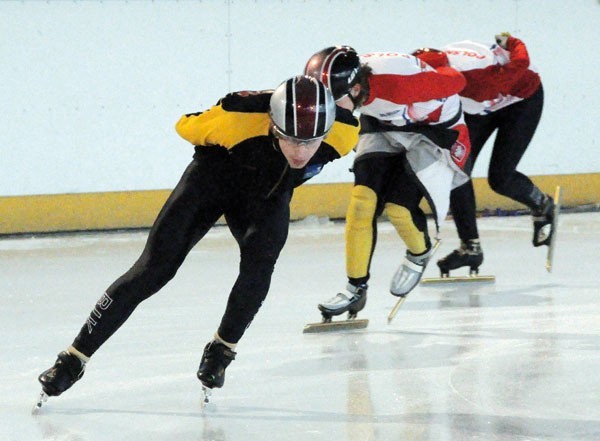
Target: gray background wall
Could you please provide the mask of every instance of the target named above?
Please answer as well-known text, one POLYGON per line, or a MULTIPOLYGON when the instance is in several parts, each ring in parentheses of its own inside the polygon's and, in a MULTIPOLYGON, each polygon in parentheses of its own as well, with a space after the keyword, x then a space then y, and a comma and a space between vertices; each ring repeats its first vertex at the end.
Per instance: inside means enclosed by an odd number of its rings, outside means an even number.
MULTIPOLYGON (((0 196, 161 189, 174 186, 192 154, 192 148, 175 133, 173 126, 182 114, 206 109, 229 90, 273 88, 286 78, 301 72, 306 59, 315 51, 332 44, 350 44, 360 52, 387 50, 409 52, 420 46, 437 46, 464 39, 492 42, 494 34, 507 30, 526 41, 532 59, 542 75, 547 97, 541 126, 520 167, 523 172, 536 175, 600 172, 598 153, 599 86, 600 3, 596 0, 395 0, 167 1, 4 1, 0 2, 0 196)), ((330 167, 313 182, 350 182, 349 158, 330 167)), ((487 156, 483 154, 473 176, 486 175, 487 156)))

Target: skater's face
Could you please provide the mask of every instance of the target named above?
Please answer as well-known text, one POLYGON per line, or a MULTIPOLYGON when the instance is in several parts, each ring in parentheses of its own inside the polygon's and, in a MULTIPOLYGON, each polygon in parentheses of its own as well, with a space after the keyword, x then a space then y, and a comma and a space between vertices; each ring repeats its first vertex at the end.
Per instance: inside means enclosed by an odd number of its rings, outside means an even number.
POLYGON ((307 140, 301 140, 290 137, 286 137, 279 135, 278 137, 280 149, 287 160, 291 168, 296 169, 300 169, 305 166, 317 151, 323 139, 323 137, 307 140))

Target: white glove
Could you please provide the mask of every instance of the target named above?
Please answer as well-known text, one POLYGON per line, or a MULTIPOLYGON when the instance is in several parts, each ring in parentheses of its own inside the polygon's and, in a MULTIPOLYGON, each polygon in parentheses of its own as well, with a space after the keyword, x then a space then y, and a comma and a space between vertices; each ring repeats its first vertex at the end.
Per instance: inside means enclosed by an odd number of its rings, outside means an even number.
POLYGON ((498 45, 504 49, 507 49, 507 41, 510 36, 511 38, 511 34, 508 32, 503 32, 503 33, 496 35, 495 36, 495 40, 498 45))

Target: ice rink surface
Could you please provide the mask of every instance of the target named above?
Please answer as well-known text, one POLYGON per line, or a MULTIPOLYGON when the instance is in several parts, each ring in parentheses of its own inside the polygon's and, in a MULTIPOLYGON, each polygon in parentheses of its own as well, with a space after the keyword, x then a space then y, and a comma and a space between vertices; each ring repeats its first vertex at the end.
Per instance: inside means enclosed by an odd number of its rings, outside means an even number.
MULTIPOLYGON (((494 284, 420 285, 410 295, 390 325, 386 318, 396 299, 388 293, 388 283, 405 250, 389 223, 380 222, 378 244, 373 260, 368 303, 359 318, 371 319, 368 329, 324 334, 302 334, 304 324, 321 319, 315 305, 345 286, 344 224, 315 219, 292 224, 287 244, 276 268, 269 297, 237 348, 237 358, 228 368, 225 387, 214 392, 211 407, 201 411, 201 386, 195 375, 203 348, 217 328, 231 286, 237 274, 237 248, 226 227, 217 227, 193 250, 174 280, 156 295, 142 304, 125 324, 93 357, 82 380, 60 397, 50 399, 36 417, 30 413, 40 389, 36 379, 71 342, 104 289, 133 263, 144 246, 147 231, 12 238, 0 239, 0 273, 2 277, 0 389, 0 441, 110 441, 313 441, 483 440, 487 441, 600 440, 600 213, 562 214, 553 273, 545 271, 545 248, 532 248, 530 216, 483 218, 479 222, 485 258, 481 273, 497 276, 494 284)), ((458 245, 451 220, 444 223, 438 259, 458 245)), ((425 278, 438 276, 434 262, 426 271, 425 278)))

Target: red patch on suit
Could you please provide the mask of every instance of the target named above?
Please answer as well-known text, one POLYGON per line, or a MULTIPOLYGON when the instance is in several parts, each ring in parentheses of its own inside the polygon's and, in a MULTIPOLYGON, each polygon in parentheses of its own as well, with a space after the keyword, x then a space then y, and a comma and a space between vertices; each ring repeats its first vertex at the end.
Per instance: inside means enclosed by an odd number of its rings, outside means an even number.
POLYGON ((455 142, 455 143, 451 148, 451 155, 455 163, 462 169, 465 163, 468 156, 467 148, 463 144, 459 142, 455 142))
POLYGON ((451 128, 459 132, 458 138, 451 148, 450 153, 453 160, 461 169, 464 169, 465 164, 468 157, 470 153, 471 147, 470 139, 467 127, 465 124, 459 124, 451 128))
POLYGON ((434 123, 439 121, 442 111, 443 105, 440 105, 437 109, 427 115, 427 117, 426 122, 430 123, 434 123))

